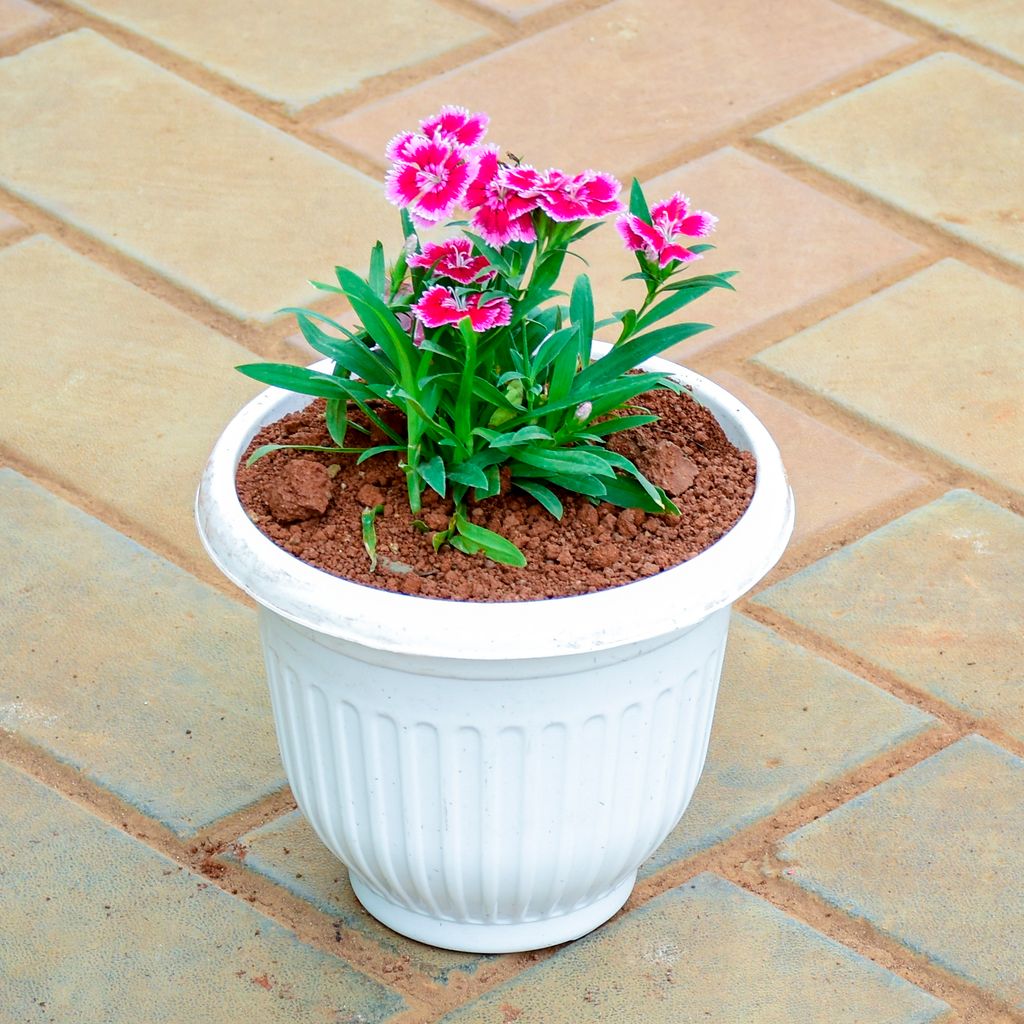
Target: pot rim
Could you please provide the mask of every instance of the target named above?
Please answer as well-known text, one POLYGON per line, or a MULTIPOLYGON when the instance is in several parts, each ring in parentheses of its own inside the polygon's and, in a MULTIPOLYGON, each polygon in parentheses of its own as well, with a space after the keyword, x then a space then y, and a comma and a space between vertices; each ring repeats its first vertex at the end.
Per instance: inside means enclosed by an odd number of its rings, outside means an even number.
MULTIPOLYGON (((593 652, 663 637, 685 630, 746 593, 778 562, 793 530, 794 501, 777 446, 757 417, 730 393, 695 372, 659 357, 645 361, 643 369, 671 373, 699 403, 710 409, 734 445, 753 454, 757 464, 755 492, 750 505, 732 529, 708 549, 688 561, 647 578, 589 594, 526 601, 470 602, 393 593, 336 577, 306 563, 277 546, 248 519, 235 490, 235 472, 242 453, 258 429, 309 403, 310 398, 277 388, 266 389, 237 413, 215 444, 198 489, 195 507, 198 534, 213 563, 231 580, 264 607, 311 630, 374 649, 422 657, 486 660, 542 658, 593 652)), ((313 363, 313 368, 330 373, 332 360, 313 363)), ((595 342, 595 353, 610 347, 595 342)))

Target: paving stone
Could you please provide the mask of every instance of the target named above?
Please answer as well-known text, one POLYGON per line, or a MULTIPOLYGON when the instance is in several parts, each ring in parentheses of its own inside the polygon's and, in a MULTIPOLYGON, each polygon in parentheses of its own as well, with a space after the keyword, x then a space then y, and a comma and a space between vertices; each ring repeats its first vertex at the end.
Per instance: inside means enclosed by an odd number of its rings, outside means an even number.
POLYGON ((1024 852, 1019 841, 1024 831, 1024 761, 980 737, 972 735, 794 833, 781 845, 780 858, 793 864, 787 875, 845 912, 860 917, 918 953, 1024 1008, 1024 974, 1021 970, 1020 895, 1024 890, 1024 852))
MULTIPOLYGON (((734 292, 714 291, 680 312, 674 319, 712 323, 716 328, 673 350, 681 361, 744 330, 790 311, 905 260, 919 251, 914 244, 852 209, 745 154, 727 147, 644 183, 647 196, 653 201, 679 191, 690 198, 695 208, 708 210, 720 218, 715 233, 709 240, 719 247, 693 266, 692 274, 738 269, 734 292)), ((642 283, 621 281, 638 267, 625 248, 611 222, 589 236, 577 248, 590 267, 571 261, 570 276, 585 272, 591 277, 600 315, 635 306, 644 298, 642 283)))
POLYGON ((252 1020, 265 1024, 316 1021, 382 1023, 406 1007, 399 995, 360 974, 342 960, 301 943, 290 932, 248 906, 10 767, 0 765, 0 871, 4 884, 4 941, 0 946, 0 976, 4 978, 3 1021, 73 1021, 77 1024, 109 1024, 113 1021, 190 1022, 205 1024, 252 1020))
POLYGON ((773 10, 770 19, 755 5, 696 0, 682 11, 675 0, 620 0, 325 125, 323 130, 379 161, 388 138, 449 102, 488 112, 494 120, 489 138, 542 168, 556 163, 573 170, 598 167, 624 175, 700 139, 733 126, 759 112, 905 45, 907 38, 879 24, 823 0, 794 0, 773 10), (685 96, 681 101, 678 82, 685 78, 685 96))
POLYGON ((766 350, 756 360, 875 423, 1000 484, 1024 492, 1024 461, 1019 441, 1024 432, 1024 405, 1019 401, 1024 374, 1024 291, 953 260, 945 260, 766 350))
POLYGON ((366 80, 434 57, 486 34, 481 24, 447 9, 433 0, 393 0, 376 6, 370 17, 362 0, 307 0, 300 12, 289 4, 263 5, 257 9, 238 1, 212 5, 201 0, 179 0, 172 4, 148 0, 73 0, 74 5, 147 37, 269 99, 282 101, 293 110, 333 94, 350 92, 366 80))
POLYGON ((22 229, 26 226, 23 223, 11 214, 7 213, 6 211, 0 210, 0 238, 22 229))
POLYGON ((576 943, 443 1019, 443 1024, 587 1024, 600 1021, 641 1021, 652 1024, 713 1020, 718 1024, 792 1024, 923 1024, 938 1020, 950 1009, 934 997, 782 913, 764 901, 714 875, 705 873, 576 943))
POLYGON ((820 657, 781 638, 763 626, 737 614, 733 620, 707 764, 691 804, 677 827, 641 870, 647 876, 670 863, 696 853, 750 825, 801 794, 914 737, 934 723, 934 719, 820 657))
POLYGON ((0 184, 239 317, 268 319, 278 307, 308 301, 316 294, 306 281, 327 274, 336 263, 363 267, 376 237, 393 244, 400 236, 394 209, 384 200, 382 185, 86 29, 35 46, 0 63, 0 184))
POLYGON ((0 575, 0 728, 24 738, 85 775, 183 836, 284 786, 284 778, 276 746, 253 614, 174 566, 8 469, 0 470, 0 530, 5 539, 4 573, 0 575))
POLYGON ((1024 63, 1024 23, 1017 0, 973 0, 968 4, 952 0, 885 0, 892 6, 897 7, 940 28, 992 50, 1020 63, 1024 63))
POLYGON ((50 20, 50 15, 41 8, 27 0, 0 0, 0 44, 4 43, 23 33, 40 27, 50 20))
POLYGON ((904 210, 1011 261, 1024 266, 1024 215, 1018 199, 1024 190, 1024 85, 954 54, 943 53, 932 56, 830 102, 762 134, 766 140, 904 210), (951 139, 956 153, 964 159, 951 158, 951 139))
POLYGON ((925 478, 882 456, 764 391, 725 371, 714 371, 708 375, 746 404, 766 426, 779 446, 796 499, 796 522, 793 543, 799 543, 820 531, 834 527, 847 520, 882 505, 926 484, 925 478))
MULTIPOLYGON (((300 811, 294 811, 241 837, 238 843, 244 851, 244 866, 306 901, 322 912, 342 922, 345 928, 355 931, 377 943, 391 956, 408 958, 411 966, 442 985, 448 984, 453 973, 474 974, 481 963, 493 960, 491 956, 446 951, 406 939, 379 924, 362 908, 351 889, 345 867, 320 841, 300 811)), ((239 861, 237 856, 228 853, 227 859, 239 861)))
POLYGON ((10 450, 72 488, 108 504, 179 551, 205 559, 194 526, 192 506, 200 472, 216 438, 236 410, 261 389, 232 368, 255 358, 249 351, 52 240, 37 236, 0 251, 0 304, 8 337, 22 341, 5 346, 5 370, 0 408, 0 440, 10 450))
POLYGON ((514 20, 519 20, 555 5, 560 0, 476 0, 480 5, 504 15, 514 20))
POLYGON ((1024 635, 1018 625, 1024 617, 1024 519, 967 491, 952 491, 937 501, 916 510, 761 593, 754 601, 772 608, 950 704, 993 720, 1019 739, 1024 740, 1024 689, 1021 685, 1021 665, 1024 661, 1024 635))

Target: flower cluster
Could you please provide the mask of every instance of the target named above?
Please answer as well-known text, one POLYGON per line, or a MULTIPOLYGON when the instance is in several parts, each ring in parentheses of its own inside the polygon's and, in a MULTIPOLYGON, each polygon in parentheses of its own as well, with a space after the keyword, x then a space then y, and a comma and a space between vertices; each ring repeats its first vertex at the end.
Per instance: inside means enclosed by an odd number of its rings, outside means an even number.
POLYGON ((446 106, 436 115, 420 122, 420 133, 404 132, 394 137, 385 150, 393 164, 384 181, 388 200, 408 211, 417 227, 432 226, 450 217, 459 205, 472 213, 470 224, 490 246, 501 247, 512 241, 533 242, 537 237, 532 215, 538 208, 558 224, 621 213, 620 183, 609 174, 588 170, 573 177, 556 168, 541 172, 526 164, 502 164, 497 146, 481 144, 490 120, 484 113, 472 114, 463 107, 446 106))
MULTIPOLYGON (((525 558, 509 541, 471 521, 467 504, 493 497, 510 484, 560 518, 564 492, 657 514, 677 511, 667 494, 606 442, 611 435, 655 420, 636 401, 651 388, 679 388, 668 373, 637 371, 643 362, 710 326, 672 320, 681 309, 713 288, 730 288, 731 272, 684 277, 683 272, 711 246, 699 241, 711 233, 717 220, 679 193, 650 206, 634 179, 626 208, 618 181, 607 172, 536 169, 484 142, 489 118, 451 105, 389 141, 385 194, 401 211, 406 244, 389 269, 380 242, 372 250, 368 276, 337 266, 337 284, 315 284, 346 297, 362 325, 354 332, 317 310, 291 309, 308 344, 334 363, 333 373, 281 364, 251 364, 238 369, 266 383, 326 399, 326 429, 340 452, 366 459, 389 454, 406 474, 411 514, 417 523, 425 487, 451 502, 450 528, 432 535, 435 548, 446 543, 467 554, 483 553, 494 561, 522 565, 525 558), (646 294, 637 306, 597 321, 588 277, 577 276, 567 297, 558 287, 570 248, 594 227, 583 222, 611 217, 635 259, 646 294), (416 230, 449 222, 458 209, 467 218, 449 225, 462 231, 441 241, 422 242, 416 230), (386 439, 384 444, 349 447, 349 430, 366 430, 369 422, 386 439), (612 349, 596 359, 592 350, 596 331, 618 330, 612 349), (389 406, 400 415, 380 415, 389 406)), ((287 446, 269 445, 255 451, 250 461, 287 446)))

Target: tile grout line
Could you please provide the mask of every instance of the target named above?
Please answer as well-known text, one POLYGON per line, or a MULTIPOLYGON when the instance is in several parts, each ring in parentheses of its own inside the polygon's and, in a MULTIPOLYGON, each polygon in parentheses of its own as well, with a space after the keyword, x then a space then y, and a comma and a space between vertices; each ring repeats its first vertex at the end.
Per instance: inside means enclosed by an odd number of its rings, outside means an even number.
POLYGON ((803 649, 818 655, 905 703, 924 711, 963 736, 975 733, 981 735, 1019 757, 1024 757, 1024 741, 1016 739, 996 723, 986 717, 958 707, 914 686, 895 672, 888 670, 844 647, 839 643, 797 622, 768 606, 741 601, 738 610, 803 649))

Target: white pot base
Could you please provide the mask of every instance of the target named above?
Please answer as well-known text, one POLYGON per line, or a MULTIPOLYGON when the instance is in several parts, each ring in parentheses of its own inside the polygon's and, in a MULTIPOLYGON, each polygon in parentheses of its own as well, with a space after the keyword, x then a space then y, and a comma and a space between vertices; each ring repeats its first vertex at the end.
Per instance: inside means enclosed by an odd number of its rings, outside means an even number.
POLYGON ((636 879, 635 872, 601 899, 569 913, 548 919, 514 924, 463 923, 431 918, 409 910, 387 900, 367 887, 354 872, 350 872, 350 880, 354 893, 364 908, 376 919, 401 935, 432 946, 461 952, 482 953, 511 953, 540 949, 580 938, 608 920, 623 906, 633 889, 636 879))

